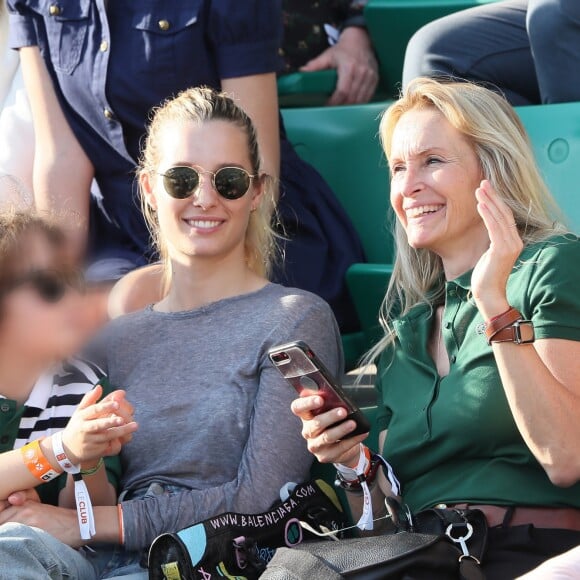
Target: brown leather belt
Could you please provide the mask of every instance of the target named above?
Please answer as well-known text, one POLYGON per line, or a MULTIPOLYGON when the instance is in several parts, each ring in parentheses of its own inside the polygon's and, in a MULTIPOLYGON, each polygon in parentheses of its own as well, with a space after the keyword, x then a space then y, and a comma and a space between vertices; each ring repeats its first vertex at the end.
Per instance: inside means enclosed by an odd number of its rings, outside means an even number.
MULTIPOLYGON (((515 526, 533 524, 536 528, 561 529, 580 531, 580 509, 572 508, 532 507, 481 505, 464 503, 447 505, 448 508, 467 509, 478 509, 484 513, 490 527, 501 526, 515 526)), ((438 504, 437 509, 445 504, 438 504)))

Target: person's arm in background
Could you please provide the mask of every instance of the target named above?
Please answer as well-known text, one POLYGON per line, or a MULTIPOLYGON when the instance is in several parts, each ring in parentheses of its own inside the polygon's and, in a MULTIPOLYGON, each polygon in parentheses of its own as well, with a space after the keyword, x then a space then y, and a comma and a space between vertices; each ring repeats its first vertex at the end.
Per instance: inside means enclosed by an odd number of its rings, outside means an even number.
POLYGON ((342 30, 337 43, 304 65, 300 70, 304 72, 309 72, 336 68, 338 77, 336 88, 327 105, 333 106, 348 104, 366 103, 373 97, 379 81, 378 64, 364 20, 363 9, 367 1, 355 0, 352 4, 351 13, 342 24, 342 30))
POLYGON ((223 90, 232 96, 251 118, 255 125, 265 172, 277 180, 280 170, 279 114, 277 94, 276 73, 281 65, 279 50, 282 40, 282 0, 247 0, 243 3, 238 0, 223 0, 212 4, 208 20, 208 37, 223 90))
POLYGON ((280 148, 279 113, 276 76, 273 72, 264 74, 233 78, 222 79, 222 89, 233 97, 237 103, 250 116, 257 130, 258 141, 263 162, 263 170, 277 180, 280 172, 280 148))
POLYGON ((71 130, 59 103, 53 83, 38 46, 26 46, 20 49, 20 58, 26 88, 30 103, 34 124, 36 143, 33 176, 35 204, 38 210, 49 212, 62 220, 69 231, 71 239, 71 249, 76 257, 82 256, 86 247, 88 231, 90 188, 94 173, 93 166, 71 130))

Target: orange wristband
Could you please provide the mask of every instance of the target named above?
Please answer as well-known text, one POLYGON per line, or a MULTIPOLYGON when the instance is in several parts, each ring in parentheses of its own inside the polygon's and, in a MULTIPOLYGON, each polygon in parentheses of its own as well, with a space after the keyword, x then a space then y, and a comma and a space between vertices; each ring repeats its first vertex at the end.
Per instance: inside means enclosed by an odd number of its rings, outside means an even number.
POLYGON ((56 471, 44 455, 40 446, 40 440, 35 440, 21 448, 21 452, 24 463, 30 472, 34 477, 42 482, 47 482, 53 480, 61 474, 57 471, 56 471))
POLYGON ((118 519, 119 527, 119 542, 121 546, 123 546, 125 542, 124 525, 123 513, 122 504, 117 504, 118 519))

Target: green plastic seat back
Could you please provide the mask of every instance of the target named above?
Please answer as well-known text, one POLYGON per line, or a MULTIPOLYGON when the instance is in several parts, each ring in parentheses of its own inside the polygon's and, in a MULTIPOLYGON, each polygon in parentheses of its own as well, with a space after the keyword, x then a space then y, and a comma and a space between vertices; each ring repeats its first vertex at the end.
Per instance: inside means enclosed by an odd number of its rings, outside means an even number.
POLYGON ((306 107, 323 106, 327 101, 334 91, 337 83, 337 74, 336 70, 321 70, 323 71, 305 72, 296 72, 279 77, 277 82, 279 102, 280 107, 306 107))
POLYGON ((562 211, 566 224, 576 233, 580 233, 580 102, 560 104, 520 107, 517 111, 531 138, 537 161, 544 178, 562 211))
POLYGON ((379 116, 387 105, 383 103, 358 106, 330 107, 282 110, 289 138, 300 156, 312 164, 323 176, 332 188, 351 219, 362 241, 369 262, 389 263, 392 259, 392 239, 387 226, 387 212, 389 205, 389 176, 386 162, 378 138, 379 116))
POLYGON ((483 4, 492 2, 497 0, 369 0, 365 10, 366 21, 380 64, 380 77, 389 97, 396 97, 400 87, 405 53, 408 42, 413 34, 421 27, 429 22, 457 11, 483 4))

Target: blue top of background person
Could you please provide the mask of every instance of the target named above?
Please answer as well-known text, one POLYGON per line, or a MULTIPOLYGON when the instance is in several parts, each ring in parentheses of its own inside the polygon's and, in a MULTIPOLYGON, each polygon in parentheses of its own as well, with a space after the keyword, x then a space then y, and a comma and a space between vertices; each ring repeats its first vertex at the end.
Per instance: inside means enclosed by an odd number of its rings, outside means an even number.
MULTIPOLYGON (((203 85, 220 88, 224 80, 276 72, 279 67, 278 51, 282 34, 281 2, 276 0, 146 0, 137 2, 123 0, 107 3, 103 0, 9 0, 11 47, 38 46, 45 62, 66 119, 95 170, 90 226, 92 259, 123 257, 141 265, 154 258, 147 230, 137 203, 134 173, 147 120, 153 108, 185 88, 203 85)), ((292 241, 284 245, 285 265, 275 272, 274 280, 315 292, 331 303, 344 331, 356 325, 344 283, 344 273, 350 264, 363 259, 361 247, 354 229, 328 186, 315 170, 300 160, 283 136, 281 146, 281 200, 279 209, 283 224, 292 241)))

